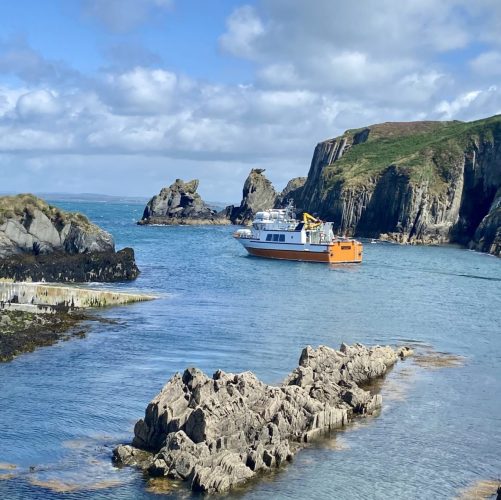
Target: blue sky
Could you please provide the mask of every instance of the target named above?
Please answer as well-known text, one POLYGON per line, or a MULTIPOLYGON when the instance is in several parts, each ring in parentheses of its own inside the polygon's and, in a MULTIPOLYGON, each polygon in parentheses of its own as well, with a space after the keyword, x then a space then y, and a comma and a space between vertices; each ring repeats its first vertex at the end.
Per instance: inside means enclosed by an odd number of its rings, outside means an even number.
POLYGON ((209 200, 239 201, 243 181, 252 167, 262 167, 279 189, 293 176, 306 175, 315 143, 352 128, 385 121, 475 119, 501 113, 501 3, 497 0, 445 0, 439 3, 431 0, 363 0, 356 2, 333 0, 259 0, 247 2, 232 0, 21 0, 0 2, 0 168, 3 192, 50 191, 83 192, 149 196, 177 178, 200 178, 200 193, 209 200))

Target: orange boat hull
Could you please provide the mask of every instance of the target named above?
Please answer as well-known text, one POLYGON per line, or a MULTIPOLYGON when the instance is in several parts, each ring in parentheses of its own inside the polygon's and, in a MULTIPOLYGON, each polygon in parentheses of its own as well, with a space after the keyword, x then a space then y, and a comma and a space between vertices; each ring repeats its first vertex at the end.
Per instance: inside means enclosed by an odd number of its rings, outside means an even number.
POLYGON ((313 262, 334 263, 361 263, 362 259, 363 249, 362 244, 356 241, 351 241, 347 242, 339 241, 329 245, 327 251, 321 251, 317 252, 313 251, 263 248, 246 247, 247 251, 252 255, 261 257, 286 260, 313 262))

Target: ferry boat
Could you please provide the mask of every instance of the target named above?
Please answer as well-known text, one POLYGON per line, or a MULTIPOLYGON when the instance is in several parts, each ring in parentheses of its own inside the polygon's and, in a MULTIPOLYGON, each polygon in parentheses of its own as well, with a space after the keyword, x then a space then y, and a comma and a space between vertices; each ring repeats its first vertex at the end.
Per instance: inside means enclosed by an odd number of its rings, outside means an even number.
POLYGON ((349 238, 337 237, 333 234, 333 222, 325 222, 307 213, 303 214, 302 220, 297 220, 291 203, 284 209, 272 209, 258 212, 253 220, 252 229, 247 228, 237 230, 233 235, 251 255, 268 258, 301 261, 331 263, 362 263, 363 247, 359 241, 349 238))

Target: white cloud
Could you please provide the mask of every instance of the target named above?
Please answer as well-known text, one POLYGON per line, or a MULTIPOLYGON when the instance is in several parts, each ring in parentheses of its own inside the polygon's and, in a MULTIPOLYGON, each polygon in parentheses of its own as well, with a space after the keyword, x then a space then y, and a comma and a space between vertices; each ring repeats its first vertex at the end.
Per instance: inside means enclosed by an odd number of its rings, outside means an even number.
POLYGON ((497 76, 501 75, 501 52, 495 51, 489 51, 483 53, 479 55, 470 62, 470 66, 474 72, 481 76, 497 76))
POLYGON ((435 110, 440 119, 446 120, 455 119, 463 119, 463 117, 469 117, 466 119, 477 119, 491 115, 501 113, 501 93, 496 86, 492 86, 485 90, 473 90, 462 94, 450 101, 444 100, 438 104, 435 110))
POLYGON ((58 115, 62 111, 62 107, 55 94, 47 90, 36 90, 21 95, 17 101, 16 106, 17 113, 24 119, 36 119, 40 117, 45 117, 58 115))
MULTIPOLYGON (((501 2, 482 0, 474 5, 464 0, 438 2, 434 0, 335 2, 328 0, 262 0, 253 7, 243 4, 228 17, 226 30, 217 41, 224 54, 251 60, 257 76, 240 85, 192 78, 166 67, 158 56, 138 45, 116 46, 108 55, 111 64, 92 76, 79 74, 63 63, 47 59, 20 40, 0 44, 0 70, 11 82, 0 87, 0 168, 4 174, 19 159, 21 167, 45 173, 44 183, 57 182, 57 175, 48 174, 51 168, 60 175, 67 167, 75 170, 75 190, 111 191, 119 176, 123 191, 136 194, 153 192, 176 177, 201 177, 201 190, 207 198, 238 198, 243 180, 251 167, 268 167, 267 175, 281 185, 293 176, 306 174, 315 143, 353 128, 379 122, 425 119, 473 119, 501 112, 501 90, 496 84, 501 58, 491 19, 501 17, 501 2), (462 60, 462 49, 470 55, 481 39, 483 52, 470 61, 462 60), (92 171, 103 180, 91 180, 92 171), (23 80, 14 84, 11 75, 23 80), (235 195, 222 194, 233 188, 235 195), (138 179, 126 181, 129 175, 138 179)), ((171 3, 154 0, 130 1, 139 17, 129 19, 129 13, 112 14, 126 3, 87 1, 88 14, 117 30, 132 30, 151 19, 154 12, 165 12, 171 3)), ((17 171, 15 176, 4 175, 5 182, 30 185, 31 180, 17 171)))
POLYGON ((257 15, 253 7, 246 5, 236 9, 227 20, 227 32, 221 36, 220 41, 221 47, 228 52, 236 56, 252 58, 255 53, 255 44, 264 33, 265 29, 261 20, 257 15))
MULTIPOLYGON (((115 107, 118 112, 138 114, 156 114, 170 108, 173 102, 173 96, 177 88, 181 86, 176 74, 160 69, 150 69, 139 67, 124 73, 107 75, 106 79, 107 93, 106 99, 115 107)), ((187 88, 187 85, 182 85, 183 88, 187 88)))

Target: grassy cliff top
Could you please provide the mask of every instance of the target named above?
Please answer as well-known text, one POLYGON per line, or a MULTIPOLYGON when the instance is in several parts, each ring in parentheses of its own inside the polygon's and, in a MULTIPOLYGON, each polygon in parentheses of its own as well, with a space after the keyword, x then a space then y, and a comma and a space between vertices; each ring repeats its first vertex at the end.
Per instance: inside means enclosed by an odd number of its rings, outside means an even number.
POLYGON ((13 218, 19 220, 27 216, 33 216, 35 211, 38 210, 45 214, 53 223, 60 225, 65 225, 71 222, 87 230, 97 229, 97 226, 93 224, 83 215, 79 213, 67 212, 49 204, 43 200, 31 194, 20 194, 13 196, 4 196, 0 197, 0 224, 4 223, 6 219, 13 218))
POLYGON ((450 121, 446 122, 435 122, 429 121, 401 123, 384 123, 347 131, 340 138, 347 138, 350 143, 356 134, 369 129, 369 134, 366 141, 353 146, 338 160, 324 169, 324 176, 327 186, 341 181, 348 185, 362 184, 370 178, 380 175, 389 165, 394 165, 403 173, 408 175, 412 181, 420 182, 427 181, 431 188, 441 190, 448 181, 453 171, 460 166, 467 148, 481 142, 492 142, 494 137, 501 137, 501 114, 489 118, 471 122, 450 121))

